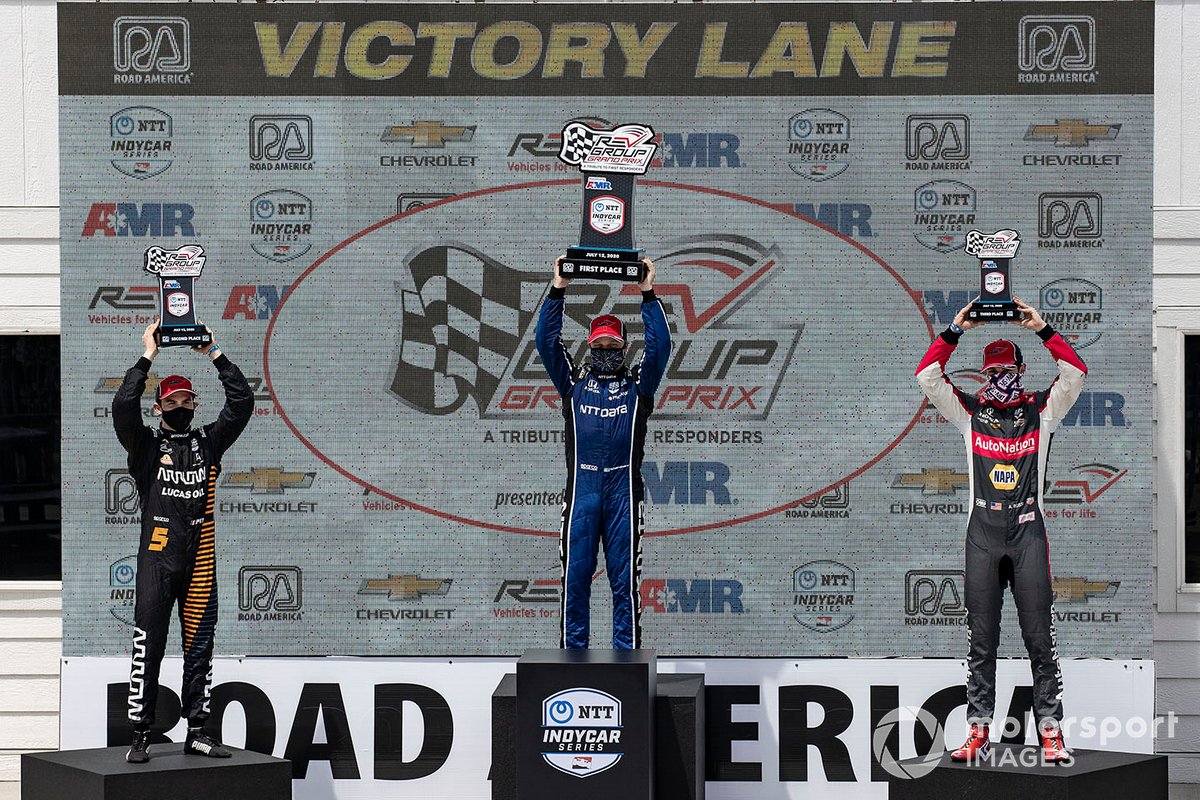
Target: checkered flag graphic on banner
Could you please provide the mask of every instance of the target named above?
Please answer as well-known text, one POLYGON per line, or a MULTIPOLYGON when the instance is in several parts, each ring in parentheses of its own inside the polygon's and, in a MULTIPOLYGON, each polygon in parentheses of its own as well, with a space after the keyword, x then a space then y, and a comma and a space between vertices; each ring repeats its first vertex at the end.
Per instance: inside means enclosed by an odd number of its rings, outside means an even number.
POLYGON ((402 329, 400 353, 391 391, 412 407, 425 413, 446 414, 456 410, 470 397, 474 397, 482 413, 494 395, 505 372, 533 318, 534 310, 524 310, 522 296, 536 292, 545 284, 545 276, 512 269, 466 246, 438 246, 419 252, 407 262, 417 291, 402 290, 402 329))
POLYGON ((966 235, 966 242, 965 251, 969 254, 974 254, 978 252, 985 239, 984 234, 976 230, 970 230, 966 235))
POLYGON ((167 252, 162 248, 158 246, 151 246, 145 251, 144 258, 144 268, 146 272, 157 274, 167 262, 167 252))
POLYGON ((560 158, 570 164, 577 165, 582 163, 594 146, 599 134, 603 132, 591 128, 583 123, 574 122, 567 125, 563 131, 560 158))

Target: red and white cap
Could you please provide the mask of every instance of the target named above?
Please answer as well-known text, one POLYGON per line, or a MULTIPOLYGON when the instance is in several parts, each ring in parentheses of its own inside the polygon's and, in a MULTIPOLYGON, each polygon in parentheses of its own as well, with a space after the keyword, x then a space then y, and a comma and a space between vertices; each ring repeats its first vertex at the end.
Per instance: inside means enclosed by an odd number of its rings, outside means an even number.
POLYGON ((160 401, 165 398, 173 394, 180 392, 188 392, 194 397, 198 396, 192 387, 192 383, 187 378, 177 375, 171 375, 161 380, 156 391, 156 401, 160 401))
POLYGON ((988 344, 984 349, 984 370, 994 367, 1007 368, 1016 368, 1021 362, 1020 351, 1013 342, 1003 339, 998 339, 988 344))
POLYGON ((611 314, 606 314, 595 318, 592 322, 589 336, 587 340, 589 344, 602 337, 609 337, 617 339, 621 344, 625 344, 624 325, 619 318, 611 314))

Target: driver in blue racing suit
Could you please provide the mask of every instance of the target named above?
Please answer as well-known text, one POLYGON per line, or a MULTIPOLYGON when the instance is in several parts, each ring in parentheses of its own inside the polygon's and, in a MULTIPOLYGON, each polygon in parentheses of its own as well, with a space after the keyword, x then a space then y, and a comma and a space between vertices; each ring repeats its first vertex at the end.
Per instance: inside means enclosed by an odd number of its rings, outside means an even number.
POLYGON ((653 290, 654 266, 647 258, 645 278, 639 283, 645 346, 638 364, 625 367, 629 341, 622 321, 609 313, 592 320, 588 342, 592 360, 577 370, 561 337, 567 280, 561 275, 557 261, 552 287, 542 305, 536 331, 536 343, 542 362, 563 400, 561 408, 566 423, 565 452, 568 472, 562 517, 560 556, 562 567, 561 648, 587 648, 589 643, 589 606, 591 583, 596 568, 598 543, 602 541, 613 600, 613 649, 640 648, 640 583, 643 485, 640 472, 648 417, 652 413, 655 394, 666 369, 671 349, 669 330, 664 310, 653 290))

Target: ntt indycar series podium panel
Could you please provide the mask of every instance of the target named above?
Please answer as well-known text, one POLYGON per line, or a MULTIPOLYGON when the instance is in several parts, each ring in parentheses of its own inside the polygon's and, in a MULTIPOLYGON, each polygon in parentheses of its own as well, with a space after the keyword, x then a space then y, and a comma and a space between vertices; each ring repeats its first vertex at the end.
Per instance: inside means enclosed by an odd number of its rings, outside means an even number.
MULTIPOLYGON (((991 715, 989 750, 1039 745, 1039 723, 1060 717, 1067 749, 1148 755, 1171 734, 1155 718, 1152 646, 1151 250, 1154 5, 1146 3, 483 3, 60 4, 58 18, 63 400, 63 641, 61 747, 129 747, 130 671, 149 556, 174 557, 140 505, 137 477, 113 434, 113 402, 142 330, 185 306, 181 286, 145 285, 144 252, 202 248, 207 263, 193 287, 199 317, 238 364, 254 402, 247 428, 204 480, 216 535, 202 553, 204 609, 187 608, 183 641, 213 647, 212 675, 168 646, 147 718, 151 767, 189 739, 215 743, 288 761, 295 798, 485 798, 518 784, 520 732, 492 734, 526 697, 503 689, 522 654, 558 643, 627 646, 658 654, 638 694, 656 714, 635 751, 692 793, 718 799, 887 798, 890 781, 926 782, 896 763, 960 747, 971 716, 991 715), (575 280, 554 288, 553 265, 585 223, 608 236, 627 234, 631 207, 606 171, 584 177, 559 154, 628 123, 646 127, 654 151, 636 185, 638 281, 575 280), (606 423, 634 416, 642 459, 570 448, 563 390, 577 385, 606 423), (960 410, 1011 390, 1048 391, 1075 399, 971 421, 980 442, 1025 441, 1038 412, 1036 455, 998 446, 964 459, 960 410), (955 321, 983 283, 1036 311, 1037 331, 995 321, 979 332, 955 321), (982 572, 967 564, 968 521, 1009 519, 1029 536, 982 572), (983 268, 966 246, 970 232, 1019 231, 1024 244, 1007 272, 983 268), (623 500, 611 520, 571 495, 563 462, 623 500), (563 504, 575 542, 606 529, 614 563, 576 551, 563 591, 563 504), (538 321, 546 309, 562 311, 550 351, 539 352, 538 321), (932 405, 913 373, 934 343, 926 379, 932 405), (1000 361, 986 367, 985 346, 1003 338, 1000 361)), ((619 738, 597 721, 621 703, 627 744, 632 701, 591 675, 534 692, 556 746, 619 738)), ((197 421, 220 414, 220 375, 173 347, 122 400, 125 418, 156 429, 155 395, 180 371, 201 398, 197 421)), ((597 749, 538 764, 579 793, 619 776, 634 758, 597 749)))

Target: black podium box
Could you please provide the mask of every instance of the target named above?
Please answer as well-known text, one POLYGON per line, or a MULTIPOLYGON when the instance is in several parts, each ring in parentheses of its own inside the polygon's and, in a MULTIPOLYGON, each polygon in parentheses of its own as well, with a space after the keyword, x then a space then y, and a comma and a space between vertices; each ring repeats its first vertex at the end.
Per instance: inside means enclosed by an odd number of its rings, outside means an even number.
MULTIPOLYGON (((991 760, 976 765, 954 762, 945 754, 936 768, 919 778, 905 779, 888 776, 889 800, 920 800, 962 797, 974 800, 1010 800, 1014 798, 1036 798, 1040 800, 1121 800, 1168 800, 1167 757, 1159 755, 1073 749, 1074 761, 1071 765, 1042 765, 1038 757, 1039 747, 993 743, 991 760)), ((911 765, 913 773, 920 774, 919 758, 898 762, 901 768, 911 765)))
POLYGON ((627 800, 652 800, 654 784, 653 744, 656 685, 656 657, 652 650, 531 649, 517 661, 517 800, 543 800, 548 797, 570 797, 574 800, 611 800, 615 795, 627 800))
MULTIPOLYGON (((704 675, 694 674, 657 674, 655 709, 655 780, 654 797, 658 800, 703 800, 705 740, 704 713, 704 675)), ((503 676, 492 696, 492 764, 489 776, 492 800, 516 800, 516 734, 517 681, 515 673, 503 676)))
POLYGON ((217 759, 183 754, 182 743, 151 745, 151 760, 145 764, 128 764, 124 759, 129 746, 26 754, 21 757, 21 800, 210 800, 289 800, 292 796, 292 767, 289 761, 253 752, 230 748, 233 754, 230 759, 217 759))

